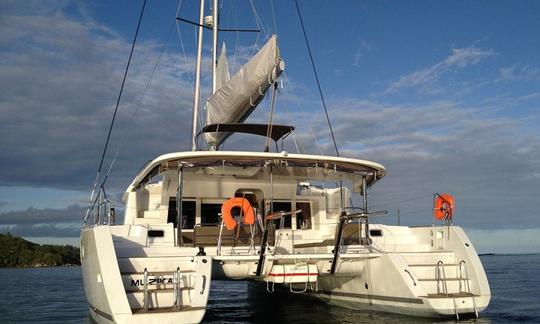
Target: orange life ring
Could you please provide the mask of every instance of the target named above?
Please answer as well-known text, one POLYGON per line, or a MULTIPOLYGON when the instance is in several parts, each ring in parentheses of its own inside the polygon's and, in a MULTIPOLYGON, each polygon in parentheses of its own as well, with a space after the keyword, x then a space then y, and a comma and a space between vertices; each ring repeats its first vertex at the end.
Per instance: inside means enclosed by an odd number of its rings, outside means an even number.
POLYGON ((444 192, 443 194, 437 195, 435 199, 434 206, 434 217, 440 220, 448 219, 452 219, 453 211, 455 206, 455 202, 453 196, 444 192))
POLYGON ((224 202, 221 209, 223 220, 225 225, 228 230, 232 230, 236 227, 237 223, 231 213, 233 208, 238 207, 242 209, 243 223, 249 225, 254 224, 255 220, 254 210, 248 200, 244 198, 240 197, 231 198, 224 202))

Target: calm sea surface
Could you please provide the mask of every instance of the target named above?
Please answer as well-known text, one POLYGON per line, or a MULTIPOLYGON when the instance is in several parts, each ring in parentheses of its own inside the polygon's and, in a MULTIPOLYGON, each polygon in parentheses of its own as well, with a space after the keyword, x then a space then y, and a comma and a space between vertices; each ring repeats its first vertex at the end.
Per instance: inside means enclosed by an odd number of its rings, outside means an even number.
MULTIPOLYGON (((262 285, 247 284, 243 282, 214 281, 204 322, 225 323, 279 322, 288 323, 350 323, 371 322, 392 323, 415 322, 430 323, 432 320, 392 315, 361 312, 327 305, 313 298, 281 293, 268 294, 262 285)), ((91 322, 88 315, 79 266, 60 268, 13 269, 0 269, 0 323, 21 322, 56 323, 78 323, 91 322)), ((487 310, 482 313, 479 320, 470 320, 461 322, 490 323, 527 322, 540 324, 540 254, 533 255, 487 255, 481 257, 488 276, 492 292, 491 302, 487 310)))

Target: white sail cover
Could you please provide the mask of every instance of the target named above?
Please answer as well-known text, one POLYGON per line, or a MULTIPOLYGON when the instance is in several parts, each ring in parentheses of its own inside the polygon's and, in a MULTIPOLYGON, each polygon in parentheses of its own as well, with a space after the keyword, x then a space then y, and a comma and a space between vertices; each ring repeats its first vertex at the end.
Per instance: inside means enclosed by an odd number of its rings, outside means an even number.
MULTIPOLYGON (((243 122, 251 113, 263 98, 270 85, 274 84, 284 68, 284 64, 279 55, 279 50, 277 46, 277 38, 274 34, 252 59, 247 63, 227 82, 216 91, 212 97, 208 99, 205 107, 206 111, 206 125, 222 123, 236 123, 243 122)), ((218 147, 230 134, 226 133, 205 133, 205 138, 208 144, 214 148, 218 147)), ((218 80, 223 79, 221 75, 218 80)), ((220 69, 218 62, 218 70, 220 69)))
POLYGON ((230 79, 230 75, 226 54, 226 46, 223 42, 221 51, 217 62, 216 77, 216 89, 219 89, 223 87, 230 79))

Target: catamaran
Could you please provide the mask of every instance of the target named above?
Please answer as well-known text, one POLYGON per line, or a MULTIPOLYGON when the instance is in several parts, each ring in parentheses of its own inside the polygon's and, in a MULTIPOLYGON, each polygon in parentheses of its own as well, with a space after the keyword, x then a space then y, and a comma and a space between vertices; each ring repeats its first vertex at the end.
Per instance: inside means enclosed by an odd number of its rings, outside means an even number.
MULTIPOLYGON (((487 307, 491 294, 485 272, 472 243, 461 228, 452 224, 454 201, 450 194, 435 194, 433 223, 426 226, 394 226, 371 223, 372 218, 387 212, 371 210, 367 192, 387 173, 385 167, 375 162, 352 158, 270 151, 272 142, 278 143, 295 131, 293 126, 273 124, 272 114, 268 124, 248 124, 244 122, 271 89, 271 115, 274 110, 277 82, 285 67, 279 51, 277 37, 272 35, 253 58, 230 77, 224 46, 218 58, 218 9, 205 17, 202 1, 199 25, 198 54, 192 133, 192 151, 164 154, 147 163, 138 173, 124 194, 125 216, 122 225, 115 225, 104 189, 98 193, 93 210, 94 225, 82 228, 81 254, 85 287, 92 316, 100 322, 116 321, 195 322, 202 320, 211 278, 261 281, 270 294, 277 286, 284 286, 293 293, 305 293, 344 307, 420 316, 445 316, 476 315, 487 307), (197 115, 199 104, 203 27, 213 30, 213 72, 212 95, 205 103, 206 125, 197 131, 197 115), (220 146, 232 133, 245 133, 267 137, 263 151, 221 151, 220 146), (196 141, 205 138, 209 150, 199 150, 196 141)), ((218 8, 217 0, 213 0, 212 8, 218 8)))

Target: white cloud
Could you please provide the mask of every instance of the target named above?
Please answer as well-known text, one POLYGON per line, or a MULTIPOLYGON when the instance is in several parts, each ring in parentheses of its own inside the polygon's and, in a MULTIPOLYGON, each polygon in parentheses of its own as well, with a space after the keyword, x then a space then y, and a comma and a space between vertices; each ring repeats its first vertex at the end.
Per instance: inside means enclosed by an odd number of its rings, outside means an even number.
MULTIPOLYGON (((90 187, 111 118, 131 43, 89 17, 72 17, 53 4, 50 9, 39 15, 27 8, 2 12, 0 20, 3 44, 0 71, 0 85, 2 89, 0 129, 0 148, 7 153, 1 160, 0 186, 38 186, 77 189, 90 187)), ((143 164, 149 155, 171 151, 188 144, 188 139, 192 89, 185 73, 191 68, 177 55, 168 55, 169 46, 162 57, 145 97, 141 103, 141 95, 163 45, 148 41, 139 41, 136 46, 109 151, 114 153, 121 141, 125 140, 115 172, 116 186, 124 187, 135 171, 143 164), (137 116, 131 121, 137 110, 137 116)), ((104 167, 111 160, 109 154, 104 167)))
POLYGON ((390 85, 386 90, 387 93, 396 91, 405 88, 418 87, 420 88, 428 86, 439 80, 441 76, 450 72, 461 70, 467 67, 478 63, 485 58, 495 55, 495 52, 491 50, 484 50, 474 46, 469 47, 453 49, 451 54, 443 60, 427 68, 422 69, 401 77, 390 85))
POLYGON ((358 49, 354 55, 353 66, 355 66, 356 67, 360 65, 360 61, 363 56, 368 52, 371 51, 372 46, 367 42, 363 40, 360 43, 359 49, 358 49))
MULTIPOLYGON (((89 190, 93 182, 113 112, 130 48, 131 42, 83 12, 72 14, 80 4, 73 4, 68 12, 62 3, 46 3, 37 10, 25 4, 0 12, 1 45, 0 86, 3 92, 0 101, 0 149, 6 153, 0 160, 0 186, 7 188, 15 186, 89 190)), ((195 68, 194 55, 183 56, 173 33, 167 43, 138 38, 104 165, 105 171, 117 148, 121 145, 119 157, 109 181, 109 189, 123 190, 140 167, 149 159, 164 153, 189 148, 190 142, 193 86, 187 74, 195 68), (142 95, 159 56, 159 64, 144 97, 142 95), (166 47, 160 58, 162 46, 166 47)), ((240 65, 256 47, 238 45, 231 64, 232 72, 240 65)), ((203 99, 208 89, 208 79, 203 79, 203 99)), ((204 69, 210 70, 209 56, 203 64, 204 69)))
MULTIPOLYGON (((540 178, 536 176, 540 167, 540 135, 533 131, 540 120, 538 116, 522 119, 487 115, 485 106, 473 106, 451 101, 435 101, 420 105, 408 104, 394 105, 352 98, 331 102, 329 106, 335 134, 342 156, 351 156, 379 162, 388 168, 388 175, 372 189, 373 204, 394 213, 400 207, 403 224, 419 225, 431 223, 432 192, 449 192, 455 195, 458 203, 457 223, 472 228, 500 228, 516 226, 539 226, 534 204, 540 183, 540 178), (409 200, 422 195, 420 200, 409 200)), ((317 136, 326 154, 334 154, 327 124, 319 115, 299 114, 296 120, 302 120, 302 125, 298 125, 296 139, 306 151, 314 153, 318 151, 305 125, 317 130, 317 136)))
POLYGON ((528 100, 533 99, 540 98, 540 92, 536 92, 526 95, 522 96, 516 99, 519 100, 528 100))
POLYGON ((494 82, 508 82, 525 81, 540 80, 540 68, 527 65, 511 65, 513 66, 503 67, 499 69, 499 77, 494 82))

